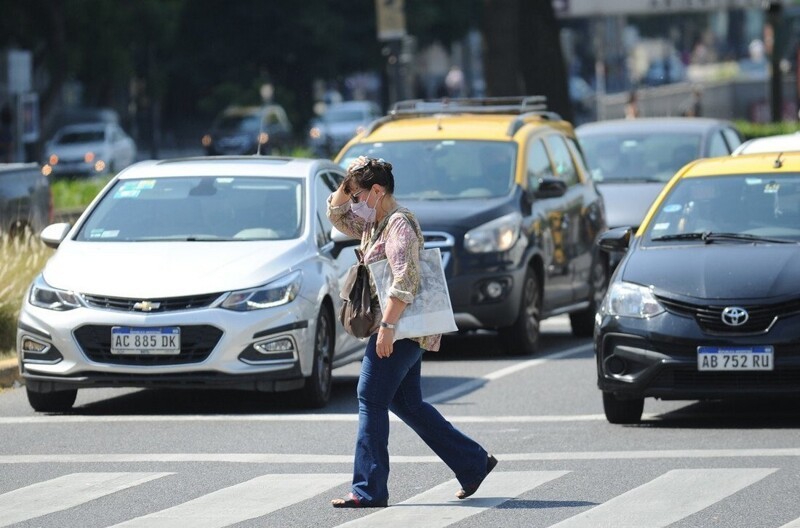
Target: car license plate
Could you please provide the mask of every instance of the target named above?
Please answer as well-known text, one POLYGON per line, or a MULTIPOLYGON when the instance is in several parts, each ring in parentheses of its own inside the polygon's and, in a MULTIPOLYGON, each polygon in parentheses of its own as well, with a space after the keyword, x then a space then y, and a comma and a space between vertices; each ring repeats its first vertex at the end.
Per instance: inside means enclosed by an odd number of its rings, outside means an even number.
POLYGON ((716 347, 700 346, 698 350, 698 371, 734 371, 773 370, 774 360, 773 346, 735 347, 716 347))
POLYGON ((176 355, 180 353, 180 327, 166 327, 146 328, 124 327, 114 326, 111 330, 111 346, 110 350, 112 354, 151 355, 176 355))

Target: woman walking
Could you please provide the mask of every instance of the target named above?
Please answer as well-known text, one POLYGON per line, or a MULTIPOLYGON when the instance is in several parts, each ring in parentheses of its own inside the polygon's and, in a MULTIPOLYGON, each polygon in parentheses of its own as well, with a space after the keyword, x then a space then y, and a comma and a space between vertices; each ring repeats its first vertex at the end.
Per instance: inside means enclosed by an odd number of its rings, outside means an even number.
POLYGON ((452 470, 462 487, 455 495, 463 500, 475 493, 485 478, 498 461, 477 443, 456 429, 432 406, 422 400, 420 382, 423 350, 437 351, 440 345, 441 334, 394 341, 394 328, 408 303, 412 302, 420 284, 419 255, 423 242, 418 224, 411 212, 399 206, 393 196, 394 182, 391 164, 386 161, 362 156, 350 165, 343 183, 330 197, 328 203, 328 216, 336 228, 349 235, 360 238, 366 264, 387 258, 394 278, 378 331, 368 338, 357 389, 359 405, 359 427, 356 445, 352 489, 347 497, 331 500, 332 506, 342 508, 384 507, 388 504, 389 448, 389 409, 415 431, 420 437, 452 470))

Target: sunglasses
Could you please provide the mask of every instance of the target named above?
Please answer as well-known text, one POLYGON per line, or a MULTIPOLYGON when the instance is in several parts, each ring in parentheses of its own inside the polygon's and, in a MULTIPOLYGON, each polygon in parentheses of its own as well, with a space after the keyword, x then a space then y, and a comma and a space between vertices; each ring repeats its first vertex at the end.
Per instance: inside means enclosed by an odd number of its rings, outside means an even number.
POLYGON ((383 165, 387 162, 382 158, 366 158, 363 162, 357 165, 353 166, 350 170, 352 172, 359 171, 364 169, 370 165, 371 163, 375 163, 379 165, 383 165))
POLYGON ((350 200, 354 203, 359 203, 359 201, 357 197, 365 191, 364 189, 360 189, 359 191, 350 195, 350 200))

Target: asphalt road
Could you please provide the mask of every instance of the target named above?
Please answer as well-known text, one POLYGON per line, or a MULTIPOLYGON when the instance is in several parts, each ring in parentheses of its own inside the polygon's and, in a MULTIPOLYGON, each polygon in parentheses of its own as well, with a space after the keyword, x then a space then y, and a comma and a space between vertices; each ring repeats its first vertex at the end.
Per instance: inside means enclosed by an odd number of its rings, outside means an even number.
POLYGON ((453 497, 459 487, 450 472, 404 424, 394 420, 390 441, 392 460, 390 508, 379 510, 334 510, 327 502, 348 492, 356 425, 357 364, 337 370, 333 401, 325 410, 312 413, 296 408, 291 397, 235 392, 96 390, 80 391, 74 412, 64 415, 38 415, 28 408, 23 388, 0 391, 0 526, 37 527, 179 526, 204 527, 382 526, 423 527, 697 527, 756 528, 800 527, 800 459, 798 402, 646 402, 644 423, 637 426, 613 426, 604 420, 589 340, 571 338, 565 317, 545 323, 544 351, 533 358, 504 357, 493 335, 447 339, 442 353, 427 355, 423 367, 425 394, 454 424, 484 444, 501 462, 474 497, 462 502, 453 497))

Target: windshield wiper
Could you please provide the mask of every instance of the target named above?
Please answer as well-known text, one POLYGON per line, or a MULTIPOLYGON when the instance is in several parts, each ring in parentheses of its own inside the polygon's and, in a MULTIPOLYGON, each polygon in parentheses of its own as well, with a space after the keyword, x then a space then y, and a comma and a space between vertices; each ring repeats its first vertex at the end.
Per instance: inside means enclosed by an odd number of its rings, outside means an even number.
POLYGON ((766 237, 743 233, 725 232, 717 232, 705 231, 703 232, 697 232, 666 235, 650 239, 653 241, 665 241, 688 240, 701 240, 707 244, 714 241, 727 240, 734 240, 750 242, 787 243, 797 243, 796 241, 787 239, 766 237))

